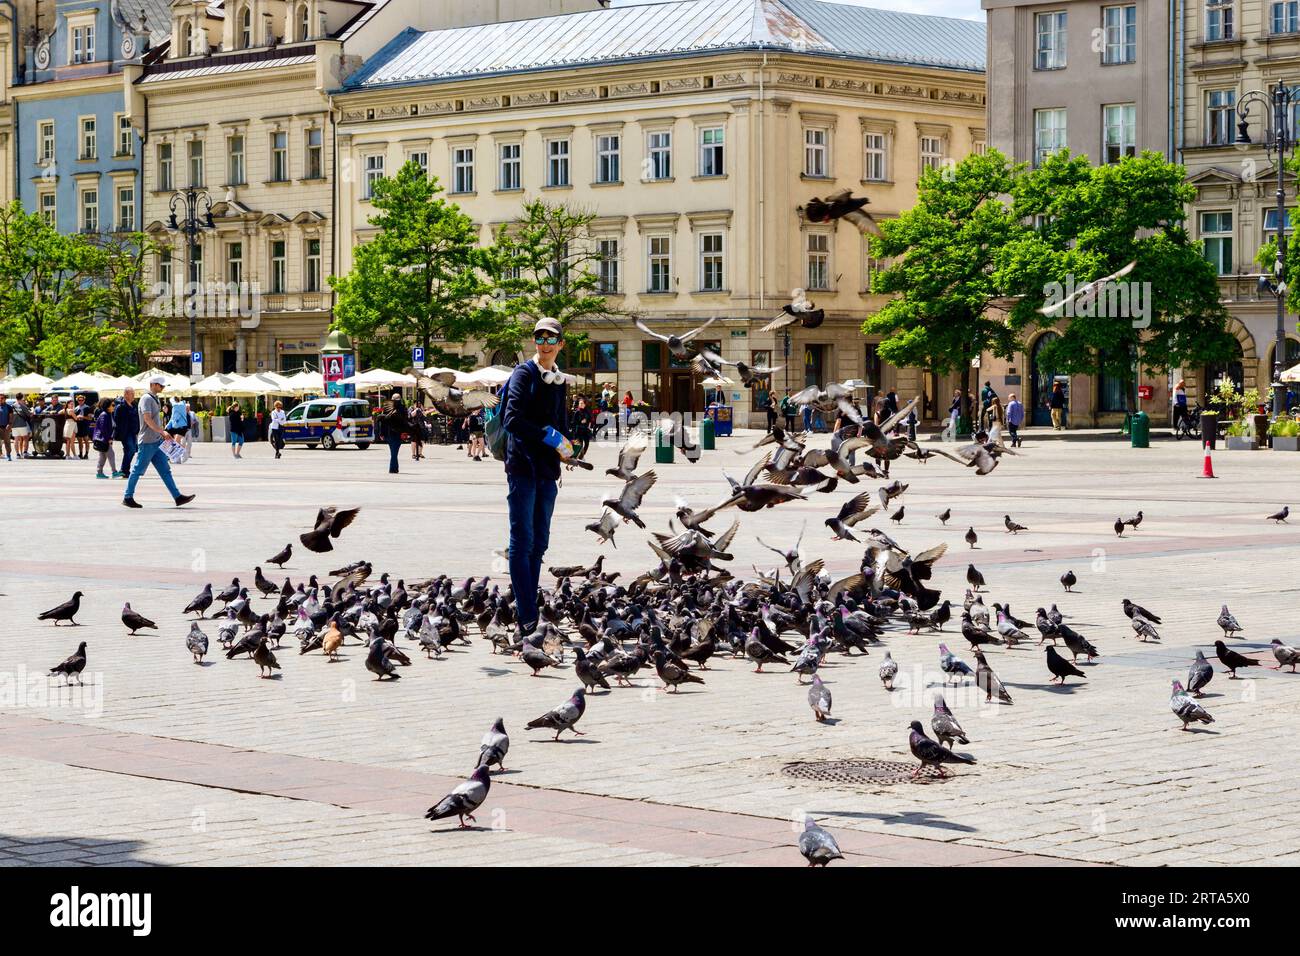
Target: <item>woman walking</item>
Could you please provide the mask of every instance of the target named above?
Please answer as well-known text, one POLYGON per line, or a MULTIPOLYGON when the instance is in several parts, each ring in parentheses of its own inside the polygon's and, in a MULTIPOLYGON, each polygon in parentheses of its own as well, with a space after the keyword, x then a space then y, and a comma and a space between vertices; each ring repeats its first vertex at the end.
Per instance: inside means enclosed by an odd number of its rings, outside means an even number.
POLYGON ((1064 426, 1064 413, 1066 404, 1064 391, 1061 381, 1055 381, 1047 403, 1050 409, 1053 430, 1062 430, 1064 426))
POLYGON ((469 449, 472 460, 481 461, 486 452, 485 443, 485 425, 483 409, 477 409, 468 416, 467 423, 467 428, 469 436, 469 449))
POLYGON ((592 423, 591 414, 585 398, 579 396, 573 410, 571 423, 575 448, 574 459, 582 459, 589 447, 592 433, 592 423))
POLYGON ((104 473, 104 466, 106 461, 111 465, 111 477, 115 479, 121 477, 121 473, 118 469, 113 443, 115 435, 113 414, 116 403, 112 398, 104 398, 99 404, 92 432, 92 445, 98 453, 96 479, 108 479, 110 476, 104 473))
POLYGON ((275 452, 275 459, 281 458, 281 453, 285 445, 282 428, 287 416, 284 410, 282 402, 277 400, 274 404, 270 418, 269 433, 270 441, 275 452))
POLYGON ((393 391, 389 402, 383 405, 380 420, 382 425, 383 439, 390 449, 390 459, 389 474, 399 474, 398 458, 404 435, 410 428, 408 412, 400 391, 393 391))
POLYGON ((771 433, 776 424, 777 418, 777 402, 774 395, 769 392, 763 404, 766 413, 767 425, 767 433, 771 433))
POLYGON ((76 444, 78 457, 83 460, 88 460, 91 443, 91 434, 95 418, 95 408, 87 402, 84 394, 77 394, 73 410, 77 426, 76 444))
POLYGON ((425 457, 422 453, 425 435, 426 419, 422 406, 417 403, 410 408, 409 416, 410 440, 412 451, 411 461, 419 460, 425 457))
POLYGON ((227 411, 229 426, 229 435, 232 452, 232 456, 237 459, 242 459, 242 449, 245 441, 244 434, 244 419, 242 407, 236 399, 228 406, 227 411))
POLYGON ((30 451, 32 420, 32 409, 21 395, 15 400, 11 414, 11 434, 14 444, 14 451, 20 460, 29 457, 30 451))

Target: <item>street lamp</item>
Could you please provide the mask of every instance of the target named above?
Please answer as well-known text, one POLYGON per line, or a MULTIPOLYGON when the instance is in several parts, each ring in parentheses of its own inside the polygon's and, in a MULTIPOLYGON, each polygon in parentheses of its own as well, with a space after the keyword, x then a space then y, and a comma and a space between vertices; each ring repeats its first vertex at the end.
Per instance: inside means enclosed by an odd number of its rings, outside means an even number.
POLYGON ((1296 133, 1291 124, 1292 108, 1300 99, 1300 87, 1290 87, 1279 81, 1266 92, 1252 89, 1243 95, 1238 105, 1237 146, 1242 150, 1252 145, 1248 130, 1249 108, 1255 102, 1264 108, 1264 147, 1269 156, 1274 156, 1277 174, 1276 197, 1277 231, 1277 251, 1271 276, 1261 275, 1258 285, 1259 291, 1272 293, 1276 300, 1276 320, 1273 374, 1273 412, 1275 417, 1285 414, 1285 392, 1280 386, 1287 341, 1285 329, 1287 284, 1285 280, 1287 247, 1286 231, 1287 219, 1284 168, 1285 160, 1295 152, 1296 133))
MULTIPOLYGON (((169 202, 170 215, 166 227, 170 232, 178 232, 185 237, 184 278, 188 287, 192 265, 193 249, 200 231, 215 229, 212 213, 212 199, 206 190, 191 185, 174 193, 169 202)), ((189 347, 192 360, 197 348, 196 307, 186 308, 189 320, 189 347)), ((195 378, 192 365, 191 372, 191 382, 195 378)), ((195 282, 196 295, 199 283, 195 282)))

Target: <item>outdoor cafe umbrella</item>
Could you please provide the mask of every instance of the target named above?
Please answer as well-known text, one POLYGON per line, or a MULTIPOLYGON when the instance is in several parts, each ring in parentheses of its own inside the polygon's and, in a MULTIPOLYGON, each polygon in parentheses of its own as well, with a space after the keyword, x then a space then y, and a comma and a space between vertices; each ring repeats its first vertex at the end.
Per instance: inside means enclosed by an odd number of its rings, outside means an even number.
POLYGON ((455 380, 456 387, 461 388, 474 385, 491 386, 500 386, 510 379, 511 371, 500 366, 490 366, 473 371, 457 373, 455 380))
POLYGON ((30 372, 8 380, 3 383, 5 389, 10 392, 17 393, 42 393, 52 385, 52 380, 45 376, 35 372, 30 372))
POLYGON ((1281 375, 1281 382, 1300 382, 1300 364, 1298 364, 1284 371, 1281 375))
POLYGON ((75 392, 84 391, 101 391, 106 387, 112 387, 116 381, 113 377, 97 373, 83 371, 71 374, 52 382, 48 388, 75 392))
POLYGON ((323 375, 319 372, 315 372, 303 370, 285 380, 291 393, 296 395, 315 394, 319 395, 324 392, 323 375))
POLYGON ((147 388, 150 379, 159 375, 163 376, 165 380, 165 388, 169 390, 188 389, 191 384, 187 376, 168 372, 153 367, 131 378, 133 383, 147 388))
POLYGON ((372 389, 380 389, 386 387, 410 387, 416 384, 413 376, 381 369, 372 369, 341 380, 339 384, 348 385, 354 385, 359 388, 372 389))

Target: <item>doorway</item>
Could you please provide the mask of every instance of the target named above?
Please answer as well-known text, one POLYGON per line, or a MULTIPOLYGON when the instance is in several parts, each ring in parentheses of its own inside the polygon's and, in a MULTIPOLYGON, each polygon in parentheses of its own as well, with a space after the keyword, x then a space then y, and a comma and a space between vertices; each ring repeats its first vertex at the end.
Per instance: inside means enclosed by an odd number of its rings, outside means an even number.
POLYGON ((1035 342, 1032 348, 1030 363, 1030 394, 1032 398, 1031 424, 1037 426, 1051 425, 1050 409, 1048 404, 1056 374, 1055 370, 1047 366, 1042 359, 1041 353, 1044 347, 1059 338, 1056 332, 1049 331, 1042 334, 1035 342))
POLYGON ((694 383, 694 375, 690 372, 672 371, 669 376, 670 380, 671 411, 678 412, 694 412, 699 410, 696 406, 695 400, 697 393, 694 383))

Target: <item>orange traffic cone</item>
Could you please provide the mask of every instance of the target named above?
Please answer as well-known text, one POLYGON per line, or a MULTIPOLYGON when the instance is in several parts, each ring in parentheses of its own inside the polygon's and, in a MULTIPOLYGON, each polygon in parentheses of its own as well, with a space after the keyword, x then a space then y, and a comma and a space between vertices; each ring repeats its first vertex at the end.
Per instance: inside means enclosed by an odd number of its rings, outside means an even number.
POLYGON ((1204 457, 1202 478, 1210 478, 1212 479, 1218 477, 1213 473, 1210 443, 1208 441, 1204 443, 1204 449, 1205 453, 1204 457))

